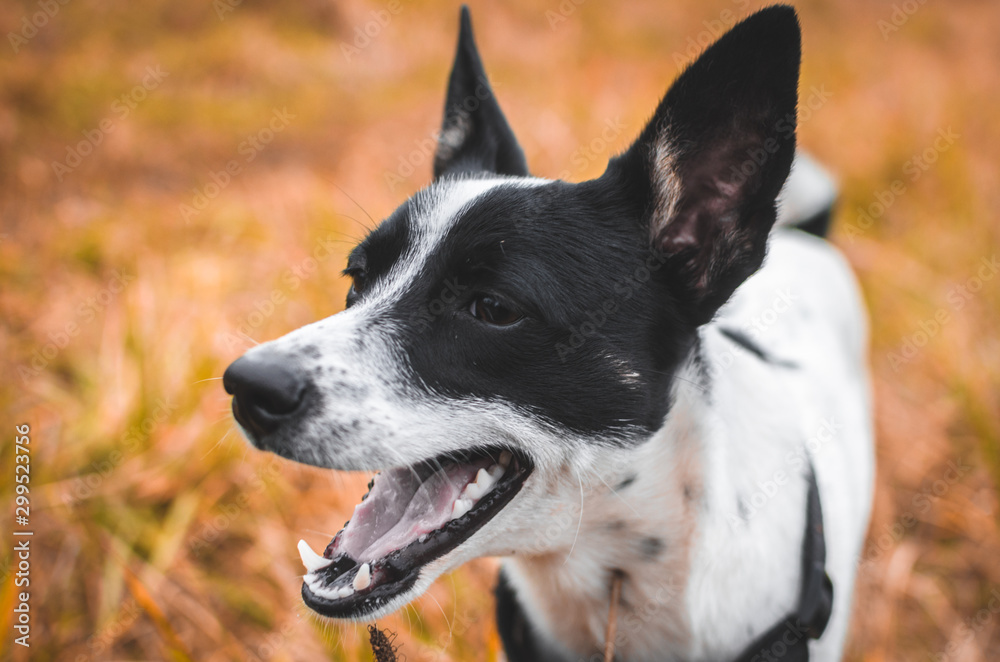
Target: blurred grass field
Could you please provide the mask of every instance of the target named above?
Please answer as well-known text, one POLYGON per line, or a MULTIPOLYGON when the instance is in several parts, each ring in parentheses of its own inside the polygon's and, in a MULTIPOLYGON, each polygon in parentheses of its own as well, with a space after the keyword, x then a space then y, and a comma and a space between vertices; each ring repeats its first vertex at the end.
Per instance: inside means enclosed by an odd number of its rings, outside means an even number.
MULTIPOLYGON (((363 627, 321 624, 301 606, 297 539, 321 548, 349 515, 368 478, 320 472, 249 450, 234 428, 218 376, 245 348, 340 310, 347 287, 339 272, 354 241, 430 178, 431 139, 439 121, 457 26, 455 3, 304 0, 298 3, 74 0, 65 3, 15 0, 0 9, 0 227, 0 326, 3 504, 13 503, 13 427, 28 422, 32 439, 32 646, 29 657, 5 640, 3 660, 370 660, 363 627)), ((849 661, 954 660, 980 662, 1000 659, 1000 614, 989 612, 990 596, 1000 596, 1000 281, 995 270, 1000 234, 1000 5, 992 0, 923 1, 797 1, 805 34, 800 141, 839 175, 844 195, 833 236, 858 272, 871 313, 879 463, 875 512, 862 568, 849 661)), ((521 1, 472 7, 480 48, 502 104, 536 174, 580 180, 600 174, 608 157, 632 140, 685 59, 759 2, 732 0, 609 3, 521 1)), ((496 660, 500 650, 491 615, 495 562, 481 560, 444 578, 410 608, 384 621, 408 660, 496 660)), ((0 574, 0 626, 9 638, 15 593, 10 538, 5 536, 0 574)), ((4 506, 0 520, 10 532, 14 508, 4 506)))

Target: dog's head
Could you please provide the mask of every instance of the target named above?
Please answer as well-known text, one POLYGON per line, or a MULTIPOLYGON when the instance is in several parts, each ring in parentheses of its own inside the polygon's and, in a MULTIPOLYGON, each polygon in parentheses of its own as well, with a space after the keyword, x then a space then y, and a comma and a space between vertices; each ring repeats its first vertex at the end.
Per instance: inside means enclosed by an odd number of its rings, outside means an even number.
POLYGON ((763 261, 767 236, 775 218, 775 200, 793 162, 800 37, 793 9, 777 6, 755 14, 728 32, 680 76, 634 144, 597 179, 576 184, 532 177, 486 78, 464 8, 431 185, 402 204, 351 252, 345 272, 353 281, 345 311, 253 349, 229 367, 224 380, 238 422, 254 446, 298 461, 341 470, 381 471, 346 526, 320 556, 300 546, 308 570, 302 596, 313 610, 337 618, 367 619, 395 610, 421 593, 438 575, 473 557, 525 552, 524 543, 552 509, 551 496, 564 481, 590 480, 584 467, 642 445, 662 425, 670 409, 672 383, 696 342, 696 332, 763 261))

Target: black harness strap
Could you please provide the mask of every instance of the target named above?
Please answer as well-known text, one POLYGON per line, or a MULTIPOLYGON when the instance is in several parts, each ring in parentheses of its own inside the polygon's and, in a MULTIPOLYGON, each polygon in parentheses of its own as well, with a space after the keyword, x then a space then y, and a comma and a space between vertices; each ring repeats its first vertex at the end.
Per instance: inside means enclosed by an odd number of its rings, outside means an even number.
MULTIPOLYGON (((819 638, 825 630, 832 612, 833 596, 833 584, 825 570, 826 551, 821 504, 814 471, 810 464, 806 529, 802 553, 803 572, 799 603, 796 612, 788 616, 758 638, 737 657, 733 662, 809 662, 808 640, 819 638)), ((497 627, 509 662, 554 662, 562 658, 559 654, 548 649, 536 632, 517 600, 502 570, 495 590, 497 603, 497 627)))
POLYGON ((774 626, 745 649, 735 662, 809 662, 808 643, 809 639, 818 639, 824 632, 832 612, 833 596, 832 582, 825 570, 826 549, 821 504, 814 470, 810 464, 806 533, 803 545, 802 560, 803 564, 802 583, 798 608, 796 612, 774 626))

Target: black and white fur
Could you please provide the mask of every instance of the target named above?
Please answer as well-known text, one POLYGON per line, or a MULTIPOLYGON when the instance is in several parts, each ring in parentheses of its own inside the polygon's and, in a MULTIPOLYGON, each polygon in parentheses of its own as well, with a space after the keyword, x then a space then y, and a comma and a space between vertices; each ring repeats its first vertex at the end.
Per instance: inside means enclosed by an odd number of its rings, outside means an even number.
POLYGON ((839 660, 849 619, 856 558, 866 529, 872 496, 873 456, 864 308, 851 271, 839 253, 821 238, 785 227, 823 218, 833 200, 828 182, 805 157, 793 158, 800 42, 797 18, 790 7, 772 7, 747 18, 714 44, 675 82, 636 141, 596 179, 576 184, 533 177, 485 78, 465 11, 431 183, 386 218, 351 254, 346 272, 355 279, 346 310, 250 350, 247 356, 297 373, 272 382, 272 397, 295 405, 279 425, 246 432, 257 446, 302 462, 342 470, 372 471, 416 463, 452 450, 489 445, 516 448, 532 459, 536 469, 510 504, 459 547, 425 566, 416 586, 369 617, 390 613, 418 596, 440 575, 477 556, 505 556, 504 580, 551 659, 578 659, 603 649, 611 574, 624 574, 616 660, 728 660, 795 607, 799 590, 808 465, 814 465, 824 510, 828 571, 837 589, 833 615, 825 636, 811 644, 812 660, 839 660), (484 298, 521 319, 509 325, 493 325, 469 313, 484 298))

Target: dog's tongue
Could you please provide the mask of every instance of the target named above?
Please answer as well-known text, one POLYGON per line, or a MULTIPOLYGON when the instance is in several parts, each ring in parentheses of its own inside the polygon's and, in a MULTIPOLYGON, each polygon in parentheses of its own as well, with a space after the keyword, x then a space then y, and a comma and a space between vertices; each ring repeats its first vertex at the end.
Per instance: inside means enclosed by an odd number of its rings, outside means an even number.
POLYGON ((403 548, 423 535, 439 529, 452 519, 455 503, 466 486, 475 480, 478 470, 491 464, 489 458, 465 464, 452 464, 422 479, 412 467, 395 468, 378 475, 368 495, 355 509, 353 516, 336 540, 332 554, 346 553, 359 564, 384 557, 395 550, 403 548))

